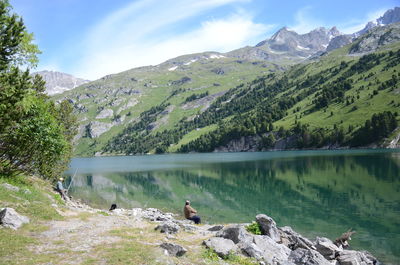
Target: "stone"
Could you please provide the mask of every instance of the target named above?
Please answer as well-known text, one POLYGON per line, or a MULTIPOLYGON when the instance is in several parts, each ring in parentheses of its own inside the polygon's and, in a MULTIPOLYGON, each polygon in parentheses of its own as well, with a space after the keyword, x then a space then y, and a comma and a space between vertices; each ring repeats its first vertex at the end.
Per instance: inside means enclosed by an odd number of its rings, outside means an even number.
POLYGON ((282 243, 291 249, 294 250, 298 248, 309 249, 316 249, 312 242, 308 239, 304 237, 296 232, 289 226, 285 226, 285 227, 278 228, 280 233, 282 243))
POLYGON ((20 191, 19 190, 19 188, 10 184, 6 183, 3 183, 1 186, 8 190, 16 192, 20 191))
POLYGON ((96 138, 103 134, 104 133, 110 130, 113 125, 112 123, 108 123, 104 122, 92 121, 94 122, 90 122, 87 126, 86 124, 86 130, 90 138, 96 138))
POLYGON ((210 231, 219 231, 225 227, 222 225, 216 225, 211 227, 207 230, 210 231))
POLYGON ((268 264, 275 265, 282 264, 286 262, 290 254, 291 250, 283 244, 279 244, 272 239, 268 236, 264 235, 255 235, 252 242, 246 241, 241 242, 237 245, 244 254, 248 256, 256 259, 259 261, 264 261, 268 264))
POLYGON ((253 240, 253 236, 247 232, 245 228, 241 225, 230 225, 225 227, 216 234, 217 237, 222 237, 226 239, 230 239, 231 240, 236 244, 240 242, 252 242, 253 240))
POLYGON ((180 227, 176 224, 170 221, 166 221, 158 225, 155 229, 156 230, 160 230, 161 233, 177 233, 179 231, 180 227))
POLYGON ((24 224, 30 222, 29 218, 25 216, 23 216, 19 214, 12 208, 3 208, 0 212, 0 223, 2 226, 10 228, 16 230, 24 224))
POLYGON ((173 221, 173 215, 170 213, 164 213, 157 209, 153 208, 149 208, 141 212, 143 218, 147 219, 151 221, 173 221))
POLYGON ((225 258, 231 253, 236 253, 238 250, 238 248, 232 240, 223 238, 221 237, 213 237, 211 238, 206 240, 202 243, 208 248, 213 249, 218 256, 225 258))
POLYGON ((183 230, 187 232, 194 232, 198 230, 198 227, 194 225, 188 224, 182 224, 183 230))
POLYGON ((276 225, 276 222, 270 217, 264 214, 258 214, 256 217, 256 221, 259 225, 262 233, 264 235, 266 235, 273 239, 276 242, 281 242, 281 239, 279 231, 276 225))
POLYGON ((112 109, 103 109, 96 117, 96 119, 101 119, 113 117, 113 113, 114 114, 112 109))
POLYGON ((187 251, 186 249, 181 246, 177 244, 171 243, 163 243, 159 246, 162 248, 166 250, 168 254, 172 256, 176 256, 179 257, 184 255, 187 251))
POLYGON ((337 259, 340 265, 373 265, 377 263, 376 259, 372 257, 375 260, 370 259, 368 255, 370 253, 366 254, 365 252, 350 250, 344 250, 340 252, 337 258, 337 259))
POLYGON ((322 237, 317 237, 315 245, 317 251, 321 254, 327 259, 330 260, 335 259, 337 253, 341 251, 330 239, 322 237))
POLYGON ((288 260, 290 262, 297 265, 331 265, 331 263, 323 257, 320 253, 316 251, 311 249, 298 248, 296 249, 290 253, 288 260))

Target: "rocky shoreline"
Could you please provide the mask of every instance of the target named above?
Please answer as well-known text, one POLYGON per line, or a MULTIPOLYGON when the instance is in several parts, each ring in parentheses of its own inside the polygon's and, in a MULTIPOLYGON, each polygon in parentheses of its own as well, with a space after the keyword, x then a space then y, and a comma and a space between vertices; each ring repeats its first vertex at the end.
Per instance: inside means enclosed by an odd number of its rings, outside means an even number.
MULTIPOLYGON (((51 205, 61 216, 69 217, 90 214, 91 218, 87 220, 81 220, 74 218, 63 221, 52 221, 46 224, 50 229, 35 235, 45 243, 41 246, 35 246, 35 252, 41 253, 50 247, 57 249, 60 239, 70 244, 72 238, 84 232, 87 237, 79 241, 74 241, 74 246, 68 245, 74 250, 89 252, 97 246, 120 240, 105 233, 114 229, 147 228, 138 232, 147 239, 145 244, 151 244, 156 252, 164 253, 165 258, 171 257, 181 259, 186 257, 184 265, 196 249, 197 252, 207 250, 218 255, 223 265, 232 255, 250 259, 253 263, 246 264, 291 265, 371 265, 382 264, 372 255, 366 251, 344 249, 351 233, 334 242, 327 238, 321 237, 311 240, 301 235, 288 226, 278 227, 272 218, 264 214, 258 214, 252 224, 245 224, 211 225, 207 224, 195 225, 190 220, 183 220, 173 213, 166 213, 154 208, 116 209, 108 212, 88 206, 77 201, 69 201, 63 206, 55 203, 51 205), (193 243, 182 245, 182 239, 193 243)), ((26 223, 30 222, 29 218, 18 214, 12 207, 0 208, 0 225, 16 230, 26 223)), ((8 184, 1 185, 12 192, 18 192, 18 188, 8 184)), ((171 264, 170 261, 163 260, 161 264, 171 264)), ((189 264, 197 264, 195 260, 189 264)))
MULTIPOLYGON (((119 208, 111 212, 114 215, 121 215, 136 219, 143 219, 155 223, 154 229, 161 233, 165 233, 167 242, 161 243, 159 246, 165 250, 165 254, 179 257, 185 254, 188 250, 178 244, 174 243, 175 235, 183 231, 193 233, 198 233, 209 238, 201 243, 207 248, 215 252, 220 258, 224 259, 231 255, 241 255, 255 259, 259 264, 280 265, 372 265, 382 264, 372 254, 364 250, 360 251, 345 249, 341 246, 337 246, 334 242, 327 238, 323 237, 318 237, 313 241, 306 238, 301 235, 288 226, 278 227, 272 218, 264 214, 258 214, 255 218, 255 223, 259 226, 261 234, 257 235, 249 232, 247 228, 250 224, 208 225, 194 225, 191 221, 176 219, 176 215, 172 213, 166 213, 154 208, 135 208, 128 210, 119 208)), ((87 208, 87 206, 77 206, 82 207, 87 208)))

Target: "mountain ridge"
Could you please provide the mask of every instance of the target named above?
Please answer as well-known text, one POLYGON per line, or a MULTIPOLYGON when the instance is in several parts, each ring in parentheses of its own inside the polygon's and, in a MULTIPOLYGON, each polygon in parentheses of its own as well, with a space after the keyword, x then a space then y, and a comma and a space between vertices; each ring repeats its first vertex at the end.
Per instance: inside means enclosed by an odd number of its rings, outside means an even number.
MULTIPOLYGON (((187 142, 217 128, 219 123, 207 123, 186 129, 169 140, 161 140, 173 145, 171 147, 164 145, 160 146, 160 138, 152 137, 174 129, 185 121, 194 121, 210 109, 217 111, 213 104, 221 99, 228 104, 235 97, 235 93, 247 93, 239 87, 247 86, 260 77, 275 74, 280 75, 297 64, 306 65, 318 61, 331 54, 336 62, 338 57, 345 61, 355 59, 363 54, 374 52, 383 46, 387 47, 398 42, 397 26, 381 26, 375 33, 361 37, 353 44, 347 43, 347 48, 341 50, 342 43, 337 44, 327 52, 326 49, 333 45, 334 40, 347 35, 341 35, 337 28, 318 28, 306 34, 299 34, 284 27, 270 38, 259 43, 253 47, 249 46, 226 53, 208 52, 185 55, 170 59, 158 65, 135 68, 117 74, 109 75, 54 97, 57 100, 67 99, 73 104, 80 120, 80 132, 78 136, 76 153, 82 155, 91 155, 104 153, 106 143, 117 139, 122 131, 129 128, 130 132, 141 132, 144 143, 146 138, 153 139, 152 148, 143 148, 142 152, 154 152, 177 151, 181 143, 178 138, 187 142), (356 51, 356 46, 367 47, 371 40, 375 44, 366 51, 356 51), (382 43, 378 41, 386 33, 388 42, 382 43), (240 88, 230 92, 235 86, 240 88), (354 53, 348 53, 353 47, 354 53)), ((133 154, 138 152, 126 150, 126 154, 133 154)), ((230 119, 229 114, 221 119, 230 119)), ((257 86, 256 82, 248 87, 257 86)), ((305 75, 300 71, 298 75, 305 75)))
POLYGON ((50 95, 60 94, 64 92, 75 88, 91 81, 80 78, 75 77, 72 75, 65 73, 55 71, 43 70, 44 71, 40 71, 32 73, 32 75, 40 75, 46 82, 46 89, 45 94, 46 92, 49 96, 50 95))

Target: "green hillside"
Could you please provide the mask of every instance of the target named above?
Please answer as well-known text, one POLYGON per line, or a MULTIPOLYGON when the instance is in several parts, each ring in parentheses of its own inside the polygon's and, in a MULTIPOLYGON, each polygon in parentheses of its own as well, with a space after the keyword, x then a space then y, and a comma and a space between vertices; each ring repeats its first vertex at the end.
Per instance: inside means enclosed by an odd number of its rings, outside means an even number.
POLYGON ((181 119, 189 119, 202 112, 215 99, 237 84, 247 82, 268 73, 279 71, 284 68, 276 64, 263 61, 248 61, 229 58, 214 52, 182 56, 168 61, 160 65, 136 68, 125 72, 105 77, 54 97, 55 100, 67 99, 74 104, 81 125, 75 152, 78 155, 91 155, 103 149, 108 140, 120 133, 124 128, 141 120, 143 113, 157 106, 165 106, 160 112, 158 119, 152 119, 153 124, 147 123, 152 132, 157 132, 166 129, 172 129, 181 119), (203 95, 200 103, 192 99, 203 95))
MULTIPOLYGON (((397 125, 397 112, 400 106, 400 100, 398 84, 400 67, 398 63, 400 59, 399 43, 383 46, 377 52, 364 55, 349 55, 349 51, 356 43, 333 52, 314 62, 296 65, 286 72, 267 74, 246 84, 233 88, 213 102, 209 108, 191 121, 180 120, 173 129, 157 132, 146 130, 146 119, 142 119, 142 124, 138 123, 127 128, 119 135, 109 142, 105 150, 110 153, 123 153, 132 154, 139 153, 177 151, 181 152, 198 151, 213 151, 243 137, 253 137, 251 150, 261 150, 277 148, 276 143, 281 141, 280 148, 305 148, 351 146, 359 146, 381 141, 385 137, 390 136, 397 125), (375 114, 388 112, 374 118, 384 120, 382 127, 383 135, 368 136, 369 142, 357 142, 357 137, 363 133, 362 125, 375 114)), ((157 112, 147 115, 149 121, 157 118, 157 112)), ((247 151, 240 149, 220 149, 224 151, 247 151)))
POLYGON ((323 55, 314 57, 293 66, 281 61, 280 65, 263 61, 240 60, 213 52, 181 56, 156 66, 143 67, 108 76, 57 96, 55 100, 68 99, 74 104, 81 122, 80 134, 77 138, 76 156, 91 156, 97 154, 135 154, 172 152, 249 151, 296 148, 337 148, 343 146, 386 146, 398 133, 396 129, 400 104, 399 75, 400 23, 385 27, 380 27, 359 38, 351 44, 323 55))

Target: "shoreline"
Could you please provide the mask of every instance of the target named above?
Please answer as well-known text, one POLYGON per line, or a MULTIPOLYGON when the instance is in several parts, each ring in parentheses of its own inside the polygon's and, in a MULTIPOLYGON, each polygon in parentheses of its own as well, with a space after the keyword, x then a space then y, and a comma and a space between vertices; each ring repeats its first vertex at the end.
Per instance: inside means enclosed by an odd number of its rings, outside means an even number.
POLYGON ((6 203, 2 200, 2 207, 15 208, 16 213, 29 216, 28 223, 14 230, 5 228, 1 229, 3 236, 0 241, 4 246, 0 251, 11 249, 4 255, 4 261, 9 261, 9 264, 26 264, 24 260, 36 264, 186 264, 246 264, 295 265, 318 264, 354 265, 359 264, 375 265, 380 263, 369 252, 344 249, 326 238, 318 237, 312 241, 302 236, 289 227, 278 227, 272 218, 264 214, 258 214, 253 223, 216 224, 212 225, 206 224, 194 225, 192 221, 180 219, 176 214, 162 212, 155 208, 138 208, 126 209, 118 208, 111 212, 91 207, 74 199, 64 203, 45 181, 33 178, 29 181, 32 185, 17 187, 5 182, 0 185, 0 196, 5 190, 11 203, 6 203), (39 212, 33 209, 25 208, 18 203, 11 202, 13 198, 27 199, 26 205, 35 205, 39 194, 41 198, 39 212), (41 212, 53 210, 55 214, 38 216, 41 212), (13 240, 17 243, 13 251, 13 240), (22 244, 24 238, 29 240, 22 244))
MULTIPOLYGON (((191 221, 184 219, 175 219, 179 214, 165 213, 155 208, 134 208, 130 209, 118 208, 112 211, 108 211, 109 215, 126 216, 136 219, 145 219, 155 226, 154 230, 165 234, 165 241, 170 242, 168 246, 181 250, 180 255, 165 248, 160 243, 160 247, 165 249, 164 254, 168 255, 183 256, 188 249, 172 242, 176 239, 176 233, 187 232, 194 234, 201 234, 207 237, 202 243, 205 248, 218 255, 221 260, 227 259, 231 255, 237 255, 254 260, 259 264, 271 264, 275 265, 284 264, 288 265, 307 264, 348 264, 352 265, 361 264, 381 264, 372 254, 364 250, 359 251, 346 249, 351 238, 344 233, 341 237, 343 241, 338 241, 344 244, 337 246, 337 240, 334 242, 324 237, 316 237, 314 242, 293 230, 290 226, 278 227, 272 218, 264 214, 258 214, 252 223, 218 224, 206 224, 196 225, 191 221)), ((105 212, 78 202, 71 201, 73 207, 86 208, 96 212, 105 212)))

